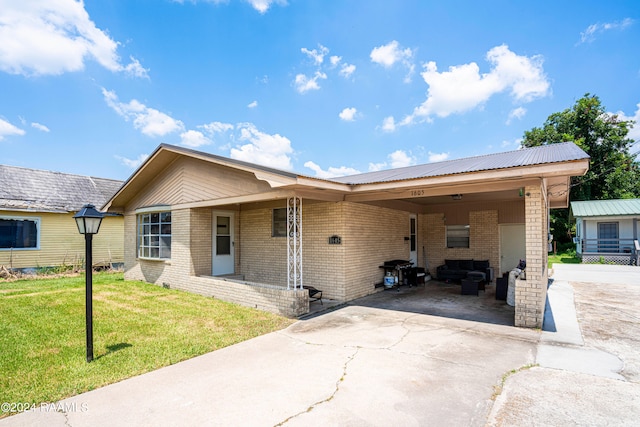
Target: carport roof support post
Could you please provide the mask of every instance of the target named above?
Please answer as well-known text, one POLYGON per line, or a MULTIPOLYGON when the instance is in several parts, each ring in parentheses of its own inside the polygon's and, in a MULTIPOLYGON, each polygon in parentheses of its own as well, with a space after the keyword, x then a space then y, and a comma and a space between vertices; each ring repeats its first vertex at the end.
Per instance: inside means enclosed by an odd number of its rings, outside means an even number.
POLYGON ((525 229, 526 251, 526 280, 517 280, 516 287, 515 325, 521 327, 542 328, 548 276, 547 269, 547 211, 548 201, 545 196, 544 190, 545 186, 542 179, 539 186, 525 186, 525 229))

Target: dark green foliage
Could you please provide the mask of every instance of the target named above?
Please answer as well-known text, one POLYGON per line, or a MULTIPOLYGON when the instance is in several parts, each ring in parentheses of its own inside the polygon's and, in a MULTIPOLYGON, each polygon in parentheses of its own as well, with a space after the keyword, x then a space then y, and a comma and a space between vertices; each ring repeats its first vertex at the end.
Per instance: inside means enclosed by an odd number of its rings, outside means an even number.
MULTIPOLYGON (((635 122, 621 120, 618 116, 609 114, 598 97, 587 93, 569 109, 550 115, 542 127, 537 127, 525 132, 523 146, 528 147, 571 141, 580 147, 591 157, 589 170, 584 177, 572 177, 570 201, 619 199, 640 197, 640 167, 635 157, 629 153, 634 141, 628 137, 628 132, 635 122)), ((569 242, 572 235, 569 220, 568 209, 560 209, 551 212, 551 228, 555 239, 559 242, 569 242)))

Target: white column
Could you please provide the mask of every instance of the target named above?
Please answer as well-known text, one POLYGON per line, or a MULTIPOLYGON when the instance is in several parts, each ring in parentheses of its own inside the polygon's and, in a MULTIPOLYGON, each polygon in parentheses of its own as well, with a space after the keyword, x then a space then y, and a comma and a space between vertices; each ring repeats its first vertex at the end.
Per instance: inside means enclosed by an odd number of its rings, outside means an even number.
POLYGON ((287 263, 288 267, 287 278, 287 289, 302 289, 303 284, 302 281, 302 199, 299 197, 292 197, 288 199, 287 206, 287 263))

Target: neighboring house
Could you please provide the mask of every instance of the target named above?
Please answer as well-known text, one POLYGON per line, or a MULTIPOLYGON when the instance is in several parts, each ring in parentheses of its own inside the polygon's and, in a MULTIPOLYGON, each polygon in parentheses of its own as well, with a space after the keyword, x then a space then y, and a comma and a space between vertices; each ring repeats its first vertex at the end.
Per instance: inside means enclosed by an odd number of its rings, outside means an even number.
MULTIPOLYGON (((13 269, 30 270, 35 268, 77 264, 83 264, 85 255, 85 246, 84 237, 79 234, 73 215, 85 204, 90 203, 99 208, 121 187, 122 181, 67 174, 63 173, 0 165, 0 264, 13 269)), ((123 264, 123 218, 119 216, 110 216, 103 219, 99 232, 93 239, 93 257, 94 265, 123 264)))
POLYGON ((519 326, 541 327, 547 287, 548 208, 567 208, 570 176, 584 175, 588 168, 589 155, 570 142, 515 151, 375 172, 332 179, 314 178, 164 144, 159 146, 102 209, 125 214, 125 277, 190 291, 295 317, 309 311, 308 293, 301 286, 312 286, 323 291, 324 297, 344 302, 376 292, 376 285, 383 281, 382 262, 405 258, 433 272, 447 259, 489 260, 497 274, 513 269, 521 258, 527 258, 527 282, 516 290, 515 324, 519 326))
POLYGON ((577 254, 585 263, 603 261, 626 265, 635 261, 637 265, 639 233, 638 228, 640 217, 640 199, 617 199, 615 200, 580 201, 571 202, 570 214, 576 221, 576 236, 575 241, 577 254))

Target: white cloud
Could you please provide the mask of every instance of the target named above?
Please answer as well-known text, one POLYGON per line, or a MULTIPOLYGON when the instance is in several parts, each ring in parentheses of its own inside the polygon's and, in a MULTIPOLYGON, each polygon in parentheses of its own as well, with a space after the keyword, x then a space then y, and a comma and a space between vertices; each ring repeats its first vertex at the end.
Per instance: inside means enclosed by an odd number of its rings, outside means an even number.
POLYGON ((525 108, 521 107, 517 107, 509 113, 508 118, 506 122, 507 126, 508 124, 509 126, 513 119, 520 119, 526 115, 527 111, 525 108))
POLYGON ((17 135, 21 136, 25 134, 25 131, 4 120, 0 117, 0 141, 4 140, 4 136, 17 135))
POLYGON ((399 61, 408 70, 408 74, 405 76, 404 81, 406 83, 410 82, 413 74, 415 70, 415 66, 412 62, 413 55, 413 51, 409 48, 402 49, 397 41, 393 39, 390 43, 373 48, 370 54, 371 61, 381 65, 386 68, 390 68, 399 61))
POLYGON ((352 64, 345 64, 347 63, 343 64, 339 72, 339 74, 346 78, 348 78, 355 72, 356 68, 356 66, 352 64))
POLYGON ((258 106, 258 102, 259 101, 255 100, 253 101, 246 106, 251 109, 258 107, 256 106, 258 106))
POLYGON ((409 166, 416 164, 416 159, 413 157, 408 155, 405 151, 398 150, 388 155, 390 162, 392 168, 397 168, 409 166))
POLYGON ((83 70, 86 58, 92 58, 102 66, 114 72, 124 72, 140 77, 146 77, 147 72, 134 57, 129 65, 123 65, 117 53, 119 43, 113 40, 104 32, 96 27, 84 7, 83 2, 71 0, 30 0, 28 1, 2 1, 0 20, 0 70, 11 74, 32 75, 54 75, 83 70))
POLYGON ((149 78, 148 73, 149 70, 144 68, 137 59, 136 60, 133 56, 129 56, 131 61, 128 65, 124 66, 123 70, 128 74, 135 77, 144 78, 149 78))
POLYGON ((290 155, 293 151, 290 140, 278 134, 271 135, 260 131, 252 123, 244 123, 237 126, 240 133, 239 140, 248 142, 246 144, 238 146, 230 150, 230 157, 235 159, 263 165, 275 168, 288 170, 292 169, 290 155))
POLYGON ((312 161, 308 161, 304 163, 304 166, 314 171, 316 177, 323 179, 328 179, 336 177, 346 176, 351 175, 358 174, 361 172, 355 169, 343 166, 337 168, 335 167, 329 167, 326 171, 321 169, 321 167, 312 161))
POLYGON ((180 144, 188 147, 195 148, 205 145, 209 145, 213 142, 202 133, 198 131, 192 130, 187 131, 180 134, 180 144))
POLYGON ((128 104, 119 102, 116 93, 103 88, 102 91, 106 104, 127 121, 132 120, 135 128, 139 130, 144 134, 151 137, 163 136, 175 132, 184 130, 184 124, 179 120, 174 119, 168 115, 157 110, 146 106, 133 98, 128 104))
POLYGON ((120 160, 121 163, 128 167, 132 169, 135 169, 141 165, 149 156, 148 154, 141 154, 135 159, 130 159, 123 157, 119 156, 115 156, 116 159, 120 160))
POLYGON ((234 129, 234 125, 228 123, 218 122, 217 121, 202 125, 197 127, 201 128, 206 130, 209 135, 213 135, 217 133, 223 133, 234 129))
POLYGON ((46 126, 42 124, 35 122, 31 123, 31 125, 34 128, 44 132, 50 132, 50 129, 46 126))
POLYGON ((627 136, 635 141, 640 141, 640 102, 636 106, 637 108, 633 116, 627 116, 623 111, 618 111, 616 114, 620 120, 625 121, 635 121, 634 127, 629 126, 629 131, 627 136))
MULTIPOLYGON (((284 0, 246 0, 251 6, 261 14, 265 14, 268 10, 273 4, 277 4, 281 6, 286 6, 287 2, 284 0)), ((219 2, 218 0, 214 0, 214 2, 219 2)))
POLYGON ((393 39, 390 43, 373 48, 370 54, 371 61, 388 68, 394 65, 396 62, 409 59, 413 56, 412 50, 408 48, 404 49, 401 49, 397 41, 393 39))
POLYGON ((382 170, 386 168, 387 167, 387 163, 385 162, 381 162, 383 163, 369 163, 369 169, 368 167, 369 172, 374 172, 382 170))
POLYGON ((322 64, 324 60, 324 56, 329 53, 329 49, 324 46, 319 44, 317 49, 310 50, 306 48, 301 48, 301 52, 305 53, 309 57, 313 60, 316 65, 322 64))
POLYGON ((428 85, 427 99, 410 114, 401 121, 401 125, 411 124, 418 119, 430 121, 432 116, 446 117, 452 114, 465 112, 480 106, 494 95, 510 89, 511 96, 517 101, 526 102, 548 95, 550 91, 550 84, 545 75, 542 66, 542 58, 538 56, 529 57, 516 55, 505 44, 492 48, 487 54, 486 59, 492 65, 490 73, 481 74, 478 65, 474 62, 457 66, 450 66, 448 71, 438 72, 436 62, 429 62, 424 65, 424 70, 421 74, 424 80, 428 85))
POLYGON ((374 172, 382 170, 389 168, 398 168, 415 165, 416 163, 416 158, 408 154, 402 150, 396 150, 387 156, 388 161, 384 162, 376 163, 369 163, 368 168, 369 172, 374 172))
MULTIPOLYGON (((287 6, 287 0, 243 0, 261 14, 265 14, 271 7, 272 5, 276 4, 282 6, 287 6)), ((216 5, 224 4, 228 4, 229 0, 170 0, 176 3, 184 4, 187 1, 194 4, 199 2, 204 3, 212 3, 216 5)))
POLYGON ((438 162, 447 160, 449 157, 449 153, 444 152, 440 153, 434 153, 430 151, 428 153, 428 161, 431 162, 438 162))
POLYGON ((340 119, 344 121, 354 121, 357 113, 357 109, 352 107, 347 107, 349 108, 344 108, 339 114, 340 119))
POLYGON ((578 44, 584 43, 591 42, 595 40, 595 35, 602 33, 606 31, 615 30, 623 30, 625 29, 634 23, 634 20, 630 18, 626 18, 621 21, 617 22, 606 23, 602 24, 598 23, 590 25, 585 31, 581 32, 580 36, 580 40, 578 44))
POLYGON ((396 128, 395 120, 393 116, 389 116, 383 119, 382 127, 383 132, 393 132, 397 129, 396 128))
POLYGON ((327 79, 327 75, 317 70, 313 77, 309 77, 303 74, 296 75, 294 83, 296 90, 301 94, 305 93, 310 90, 316 90, 320 89, 318 82, 318 80, 323 79, 327 79))
POLYGON ((301 48, 301 52, 313 61, 313 66, 315 70, 313 75, 301 73, 296 74, 293 85, 298 92, 302 94, 312 90, 320 90, 319 81, 328 79, 327 73, 334 70, 340 75, 345 78, 349 78, 356 71, 356 66, 348 63, 342 63, 342 57, 335 55, 329 56, 328 65, 325 59, 329 53, 329 49, 321 44, 318 44, 318 49, 313 49, 301 48))

